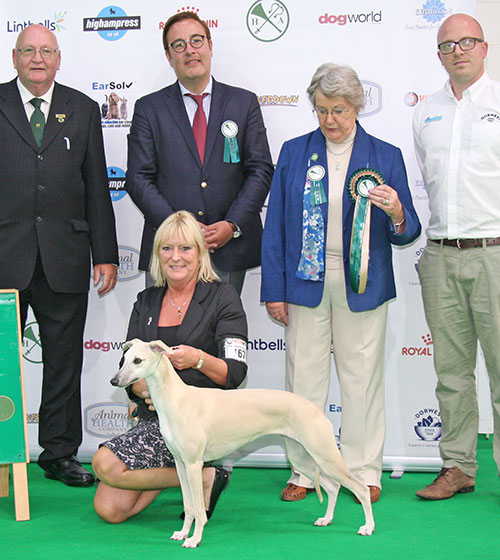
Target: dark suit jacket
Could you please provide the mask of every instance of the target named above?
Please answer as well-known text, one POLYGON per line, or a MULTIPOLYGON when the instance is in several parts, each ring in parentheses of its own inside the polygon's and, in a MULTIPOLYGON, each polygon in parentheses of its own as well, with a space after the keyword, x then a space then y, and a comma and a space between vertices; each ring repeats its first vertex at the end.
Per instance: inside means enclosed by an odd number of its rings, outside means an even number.
MULTIPOLYGON (((218 346, 227 337, 236 337, 247 341, 247 322, 240 298, 233 286, 220 282, 206 283, 199 281, 184 318, 177 332, 178 344, 184 344, 198 348, 214 356, 220 356, 218 346)), ((166 288, 151 287, 139 293, 131 314, 127 335, 127 340, 138 338, 144 341, 159 340, 158 323, 162 302, 166 288)), ((230 359, 226 359, 228 366, 228 375, 225 389, 237 388, 244 380, 247 367, 240 362, 230 359)), ((221 388, 198 370, 191 368, 177 372, 186 384, 202 387, 221 388)))
POLYGON ((84 94, 56 83, 41 148, 37 148, 15 80, 0 86, 0 287, 26 289, 32 277, 38 252, 50 287, 56 292, 79 293, 89 291, 90 253, 94 264, 118 263, 114 215, 109 193, 98 105, 84 94))
POLYGON ((206 148, 203 167, 199 156, 178 83, 146 96, 137 101, 128 141, 128 164, 126 188, 145 218, 141 249, 140 269, 148 270, 155 230, 171 213, 183 209, 192 212, 200 222, 208 224, 223 220, 231 220, 241 228, 242 236, 231 241, 212 255, 214 264, 224 271, 243 270, 260 264, 260 244, 262 232, 260 212, 269 190, 273 168, 261 112, 256 96, 251 92, 219 83, 214 80, 208 126, 206 148), (234 121, 238 126, 237 139, 241 163, 223 163, 224 139, 220 126, 227 120, 234 121))

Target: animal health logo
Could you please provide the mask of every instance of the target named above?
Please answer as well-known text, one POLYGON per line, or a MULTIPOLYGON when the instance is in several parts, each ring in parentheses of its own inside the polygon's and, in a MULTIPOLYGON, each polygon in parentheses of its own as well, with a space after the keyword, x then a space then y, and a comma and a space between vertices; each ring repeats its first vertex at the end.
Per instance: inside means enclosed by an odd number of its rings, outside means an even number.
POLYGON ((285 4, 278 0, 259 0, 252 4, 247 14, 246 22, 248 30, 255 39, 265 42, 271 42, 280 39, 287 31, 290 21, 290 16, 287 8, 285 4))

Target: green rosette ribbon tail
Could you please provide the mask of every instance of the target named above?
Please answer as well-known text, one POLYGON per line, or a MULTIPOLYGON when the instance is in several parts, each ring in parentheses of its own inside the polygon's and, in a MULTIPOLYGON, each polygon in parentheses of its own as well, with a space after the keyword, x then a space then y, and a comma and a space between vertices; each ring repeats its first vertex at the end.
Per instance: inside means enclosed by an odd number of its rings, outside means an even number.
POLYGON ((354 292, 360 294, 365 292, 367 281, 369 258, 370 236, 371 202, 368 197, 368 194, 374 187, 386 183, 380 172, 370 168, 361 168, 352 173, 347 183, 347 188, 349 196, 355 205, 352 228, 349 261, 349 278, 351 287, 354 292))

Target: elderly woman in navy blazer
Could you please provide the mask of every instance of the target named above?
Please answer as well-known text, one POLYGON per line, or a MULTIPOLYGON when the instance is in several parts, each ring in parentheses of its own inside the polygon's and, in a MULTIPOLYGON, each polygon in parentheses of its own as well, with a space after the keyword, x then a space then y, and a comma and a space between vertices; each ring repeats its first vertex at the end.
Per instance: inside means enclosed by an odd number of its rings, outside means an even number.
MULTIPOLYGON (((357 75, 351 68, 328 63, 318 68, 307 91, 319 123, 319 129, 286 142, 282 148, 272 184, 262 246, 262 279, 261 298, 271 316, 286 325, 286 384, 288 389, 309 399, 323 409, 326 404, 330 379, 331 342, 340 386, 342 406, 341 431, 341 450, 349 468, 370 487, 372 503, 380 499, 382 459, 385 432, 384 379, 384 352, 388 302, 396 296, 392 262, 392 245, 405 245, 416 239, 421 230, 408 187, 405 167, 400 149, 366 133, 356 119, 364 104, 364 92, 357 75)), ((281 498, 288 501, 303 499, 313 483, 293 472, 281 498)))

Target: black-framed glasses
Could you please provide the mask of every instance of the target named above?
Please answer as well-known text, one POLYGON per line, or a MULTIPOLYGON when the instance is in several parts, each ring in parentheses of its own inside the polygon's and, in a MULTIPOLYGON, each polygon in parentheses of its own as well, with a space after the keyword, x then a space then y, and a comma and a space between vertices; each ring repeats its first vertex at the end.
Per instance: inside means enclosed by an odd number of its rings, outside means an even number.
POLYGON ((484 43, 484 40, 479 38, 466 37, 456 41, 446 41, 439 44, 438 48, 441 54, 450 54, 454 52, 456 48, 456 45, 459 45, 462 51, 466 51, 474 49, 476 42, 484 43))
POLYGON ((49 59, 53 57, 59 50, 59 48, 55 48, 44 47, 37 49, 31 46, 24 47, 26 48, 20 49, 16 48, 16 50, 20 55, 21 57, 26 58, 31 58, 35 56, 38 51, 43 59, 49 59))
POLYGON ((195 49, 199 49, 203 46, 206 36, 198 34, 194 34, 187 42, 181 39, 175 41, 169 44, 173 51, 177 53, 181 53, 185 51, 188 43, 195 49))

